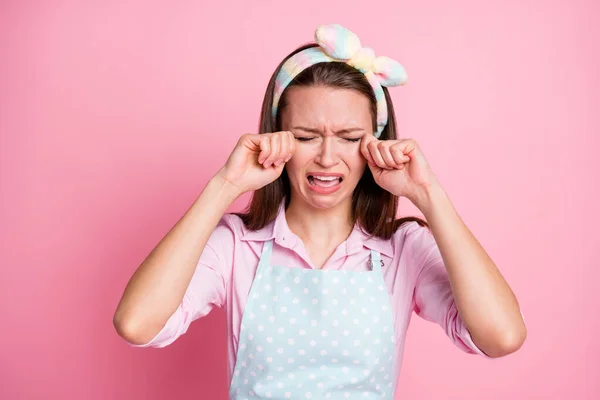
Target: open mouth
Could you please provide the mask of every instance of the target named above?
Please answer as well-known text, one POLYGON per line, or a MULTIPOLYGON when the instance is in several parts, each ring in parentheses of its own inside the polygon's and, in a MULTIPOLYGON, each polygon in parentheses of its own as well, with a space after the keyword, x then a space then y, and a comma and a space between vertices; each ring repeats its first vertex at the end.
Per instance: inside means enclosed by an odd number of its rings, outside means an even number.
POLYGON ((310 185, 318 187, 322 187, 326 188, 333 187, 340 184, 344 180, 340 177, 329 176, 325 177, 326 176, 322 176, 308 175, 308 181, 310 185))

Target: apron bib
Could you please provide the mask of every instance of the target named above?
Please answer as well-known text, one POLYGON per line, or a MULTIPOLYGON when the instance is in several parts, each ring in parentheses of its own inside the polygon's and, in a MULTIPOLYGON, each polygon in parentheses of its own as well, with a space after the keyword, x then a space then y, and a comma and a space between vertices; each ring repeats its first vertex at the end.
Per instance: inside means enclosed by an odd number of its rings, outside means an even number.
POLYGON ((393 399, 395 383, 393 375, 395 340, 390 300, 384 284, 378 252, 371 250, 371 271, 336 271, 270 266, 270 257, 273 244, 272 240, 265 243, 242 317, 236 361, 229 392, 230 400, 253 399, 393 399))

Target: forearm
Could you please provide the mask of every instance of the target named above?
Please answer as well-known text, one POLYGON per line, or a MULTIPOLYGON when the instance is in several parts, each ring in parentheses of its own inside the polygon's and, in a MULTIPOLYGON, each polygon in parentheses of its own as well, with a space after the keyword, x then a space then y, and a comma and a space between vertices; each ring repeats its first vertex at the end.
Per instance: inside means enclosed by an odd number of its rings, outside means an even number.
POLYGON ((157 334, 177 308, 181 302, 194 273, 196 265, 211 234, 229 206, 238 195, 237 190, 219 178, 214 176, 208 183, 202 192, 185 214, 162 239, 137 269, 128 283, 114 316, 114 324, 120 335, 133 342, 145 343, 157 334))
POLYGON ((525 339, 526 330, 517 300, 511 289, 490 257, 461 219, 442 187, 437 184, 431 186, 416 203, 428 222, 441 254, 448 274, 457 308, 474 341, 480 349, 490 356, 501 356, 512 352, 519 348, 525 339))

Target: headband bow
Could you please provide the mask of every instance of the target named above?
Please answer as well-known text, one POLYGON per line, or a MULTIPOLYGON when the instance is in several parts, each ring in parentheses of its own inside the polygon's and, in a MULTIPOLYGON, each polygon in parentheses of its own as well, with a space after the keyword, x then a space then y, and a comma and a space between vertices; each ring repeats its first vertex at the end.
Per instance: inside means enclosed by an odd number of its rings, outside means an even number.
POLYGON ((362 72, 372 86, 377 102, 377 130, 375 137, 380 136, 388 121, 388 111, 382 86, 390 87, 403 85, 407 83, 407 75, 403 65, 388 57, 382 56, 377 57, 372 49, 367 47, 362 47, 358 36, 349 30, 338 24, 319 26, 315 32, 315 39, 319 47, 313 47, 305 49, 291 56, 282 66, 276 78, 272 112, 273 118, 276 118, 279 101, 284 90, 298 74, 310 66, 323 62, 344 62, 362 72))

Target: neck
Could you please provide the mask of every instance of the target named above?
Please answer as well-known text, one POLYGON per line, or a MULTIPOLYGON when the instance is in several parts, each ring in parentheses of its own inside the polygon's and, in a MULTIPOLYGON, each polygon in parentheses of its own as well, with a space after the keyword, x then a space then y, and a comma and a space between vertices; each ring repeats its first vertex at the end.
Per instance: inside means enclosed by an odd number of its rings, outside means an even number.
POLYGON ((354 227, 351 218, 351 198, 331 208, 325 209, 321 209, 315 208, 304 202, 300 201, 295 201, 293 196, 286 211, 286 220, 291 231, 295 234, 307 245, 322 247, 336 246, 348 238, 354 227))

